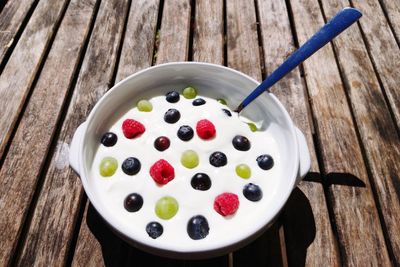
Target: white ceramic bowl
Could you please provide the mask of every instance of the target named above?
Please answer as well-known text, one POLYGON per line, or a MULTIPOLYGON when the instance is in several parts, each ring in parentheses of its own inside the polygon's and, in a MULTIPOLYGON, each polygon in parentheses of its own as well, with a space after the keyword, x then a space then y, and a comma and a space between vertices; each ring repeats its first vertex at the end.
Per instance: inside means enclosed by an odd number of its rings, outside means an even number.
POLYGON ((113 229, 124 239, 143 250, 163 256, 178 258, 207 258, 230 252, 243 246, 253 240, 269 227, 283 207, 293 189, 310 168, 310 156, 304 136, 299 129, 295 127, 286 110, 275 96, 270 93, 263 94, 242 111, 243 115, 255 121, 264 121, 262 127, 270 132, 277 143, 282 164, 277 176, 273 178, 278 180, 273 196, 273 200, 261 212, 257 212, 256 219, 250 222, 244 222, 237 230, 223 238, 201 242, 192 241, 192 245, 180 244, 173 241, 161 244, 150 238, 144 238, 131 231, 109 212, 93 188, 90 175, 91 166, 102 134, 108 130, 105 121, 110 120, 122 105, 137 100, 143 92, 158 91, 164 92, 173 88, 182 88, 188 85, 201 89, 200 95, 226 99, 233 110, 259 83, 247 75, 226 67, 206 63, 192 62, 175 62, 156 66, 137 72, 117 84, 104 95, 95 106, 84 123, 78 127, 71 143, 70 150, 70 165, 80 176, 86 193, 94 207, 113 229))

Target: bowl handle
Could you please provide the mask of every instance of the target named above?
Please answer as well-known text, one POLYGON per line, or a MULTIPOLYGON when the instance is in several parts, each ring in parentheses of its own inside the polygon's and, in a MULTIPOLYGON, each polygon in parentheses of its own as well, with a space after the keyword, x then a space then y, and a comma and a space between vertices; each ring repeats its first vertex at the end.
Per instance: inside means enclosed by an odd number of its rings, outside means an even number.
POLYGON ((84 133, 86 129, 86 123, 82 123, 76 130, 74 134, 70 145, 69 152, 69 163, 73 170, 79 175, 80 175, 80 171, 79 160, 80 156, 79 154, 79 150, 81 146, 84 133))
POLYGON ((299 167, 299 171, 298 176, 296 180, 296 187, 298 184, 304 177, 309 171, 311 166, 311 162, 309 150, 307 144, 307 142, 303 133, 296 127, 295 126, 295 130, 299 148, 299 162, 300 160, 299 167))

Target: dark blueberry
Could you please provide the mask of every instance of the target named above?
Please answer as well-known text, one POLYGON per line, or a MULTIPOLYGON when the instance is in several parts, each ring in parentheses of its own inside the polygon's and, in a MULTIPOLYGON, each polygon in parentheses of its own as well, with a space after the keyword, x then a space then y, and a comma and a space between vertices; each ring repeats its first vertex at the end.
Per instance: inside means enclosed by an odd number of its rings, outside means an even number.
POLYGON ((205 238, 209 233, 209 225, 207 220, 204 216, 200 215, 199 215, 192 217, 189 221, 187 225, 187 230, 189 237, 195 240, 197 240, 205 238))
POLYGON ((135 212, 139 210, 140 210, 143 205, 143 199, 140 194, 135 193, 131 193, 133 194, 129 194, 125 199, 124 204, 125 209, 130 212, 135 212))
POLYGON ((227 116, 231 117, 232 115, 230 111, 226 109, 222 109, 222 110, 227 116))
POLYGON ((198 173, 194 175, 191 180, 191 185, 194 189, 204 191, 208 190, 211 186, 211 182, 210 178, 207 174, 203 173, 198 173))
POLYGON ((201 98, 196 98, 198 99, 193 100, 192 104, 195 106, 198 106, 203 105, 207 102, 205 100, 201 98))
POLYGON ((243 189, 243 195, 249 200, 254 202, 258 201, 262 198, 263 194, 262 191, 259 186, 251 183, 247 184, 246 184, 243 189))
POLYGON ((148 223, 146 227, 146 231, 151 238, 155 239, 162 235, 163 231, 163 228, 161 224, 153 221, 153 222, 148 223))
POLYGON ((128 175, 133 175, 137 174, 140 170, 141 169, 141 165, 140 161, 136 158, 132 157, 129 157, 123 161, 122 166, 121 166, 124 173, 128 175))
POLYGON ((101 142, 104 146, 109 147, 114 146, 116 144, 117 140, 118 139, 116 134, 111 132, 108 132, 104 134, 101 139, 101 142))
POLYGON ((257 161, 259 167, 264 170, 268 170, 272 168, 274 164, 273 158, 269 155, 268 154, 264 154, 257 157, 256 161, 257 161))
POLYGON ((163 151, 169 148, 170 144, 170 140, 167 137, 163 136, 159 136, 154 142, 154 147, 159 151, 163 151))
POLYGON ((179 101, 180 97, 179 93, 175 91, 171 91, 166 94, 166 100, 171 103, 175 103, 179 101))
POLYGON ((250 146, 250 141, 245 137, 240 135, 237 135, 232 139, 232 143, 235 148, 236 149, 242 151, 246 151, 250 149, 251 145, 250 146))
POLYGON ((211 154, 209 160, 210 164, 216 167, 221 167, 227 164, 227 158, 225 154, 221 152, 218 151, 211 154))
POLYGON ((177 122, 180 118, 180 112, 178 110, 174 109, 169 109, 165 114, 164 116, 164 120, 168 123, 173 123, 177 122))
POLYGON ((188 141, 193 138, 194 134, 194 133, 193 129, 189 126, 188 125, 184 125, 180 127, 177 133, 177 134, 180 139, 184 141, 188 141))

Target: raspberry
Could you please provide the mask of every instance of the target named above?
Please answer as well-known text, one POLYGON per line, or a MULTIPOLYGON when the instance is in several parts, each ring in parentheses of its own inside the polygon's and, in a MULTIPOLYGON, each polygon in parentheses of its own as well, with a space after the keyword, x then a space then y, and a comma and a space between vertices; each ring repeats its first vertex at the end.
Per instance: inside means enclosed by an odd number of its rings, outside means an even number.
POLYGON ((214 210, 223 216, 226 216, 234 214, 237 210, 239 206, 239 200, 237 195, 232 193, 222 193, 215 198, 214 203, 214 210))
POLYGON ((123 133, 126 138, 131 139, 136 137, 141 134, 145 132, 145 128, 144 125, 137 121, 132 119, 126 119, 123 123, 122 125, 122 129, 123 133))
POLYGON ((150 174, 151 176, 157 184, 161 184, 162 185, 166 184, 172 180, 173 180, 175 176, 174 169, 166 160, 162 159, 160 159, 151 166, 150 170, 150 174))
POLYGON ((206 119, 205 119, 198 121, 196 127, 196 131, 199 137, 205 140, 207 140, 212 138, 215 136, 216 132, 215 125, 214 127, 213 123, 206 119))

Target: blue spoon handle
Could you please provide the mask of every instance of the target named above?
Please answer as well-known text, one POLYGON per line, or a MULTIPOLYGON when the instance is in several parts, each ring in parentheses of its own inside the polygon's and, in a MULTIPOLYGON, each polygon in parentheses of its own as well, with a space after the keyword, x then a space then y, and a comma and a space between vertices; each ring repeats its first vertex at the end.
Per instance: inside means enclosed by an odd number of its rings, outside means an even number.
POLYGON ((363 15, 360 11, 354 8, 344 8, 339 12, 316 33, 271 74, 257 87, 248 95, 238 107, 235 111, 239 112, 262 93, 267 90, 288 73, 309 57, 343 31, 359 19, 363 15))

